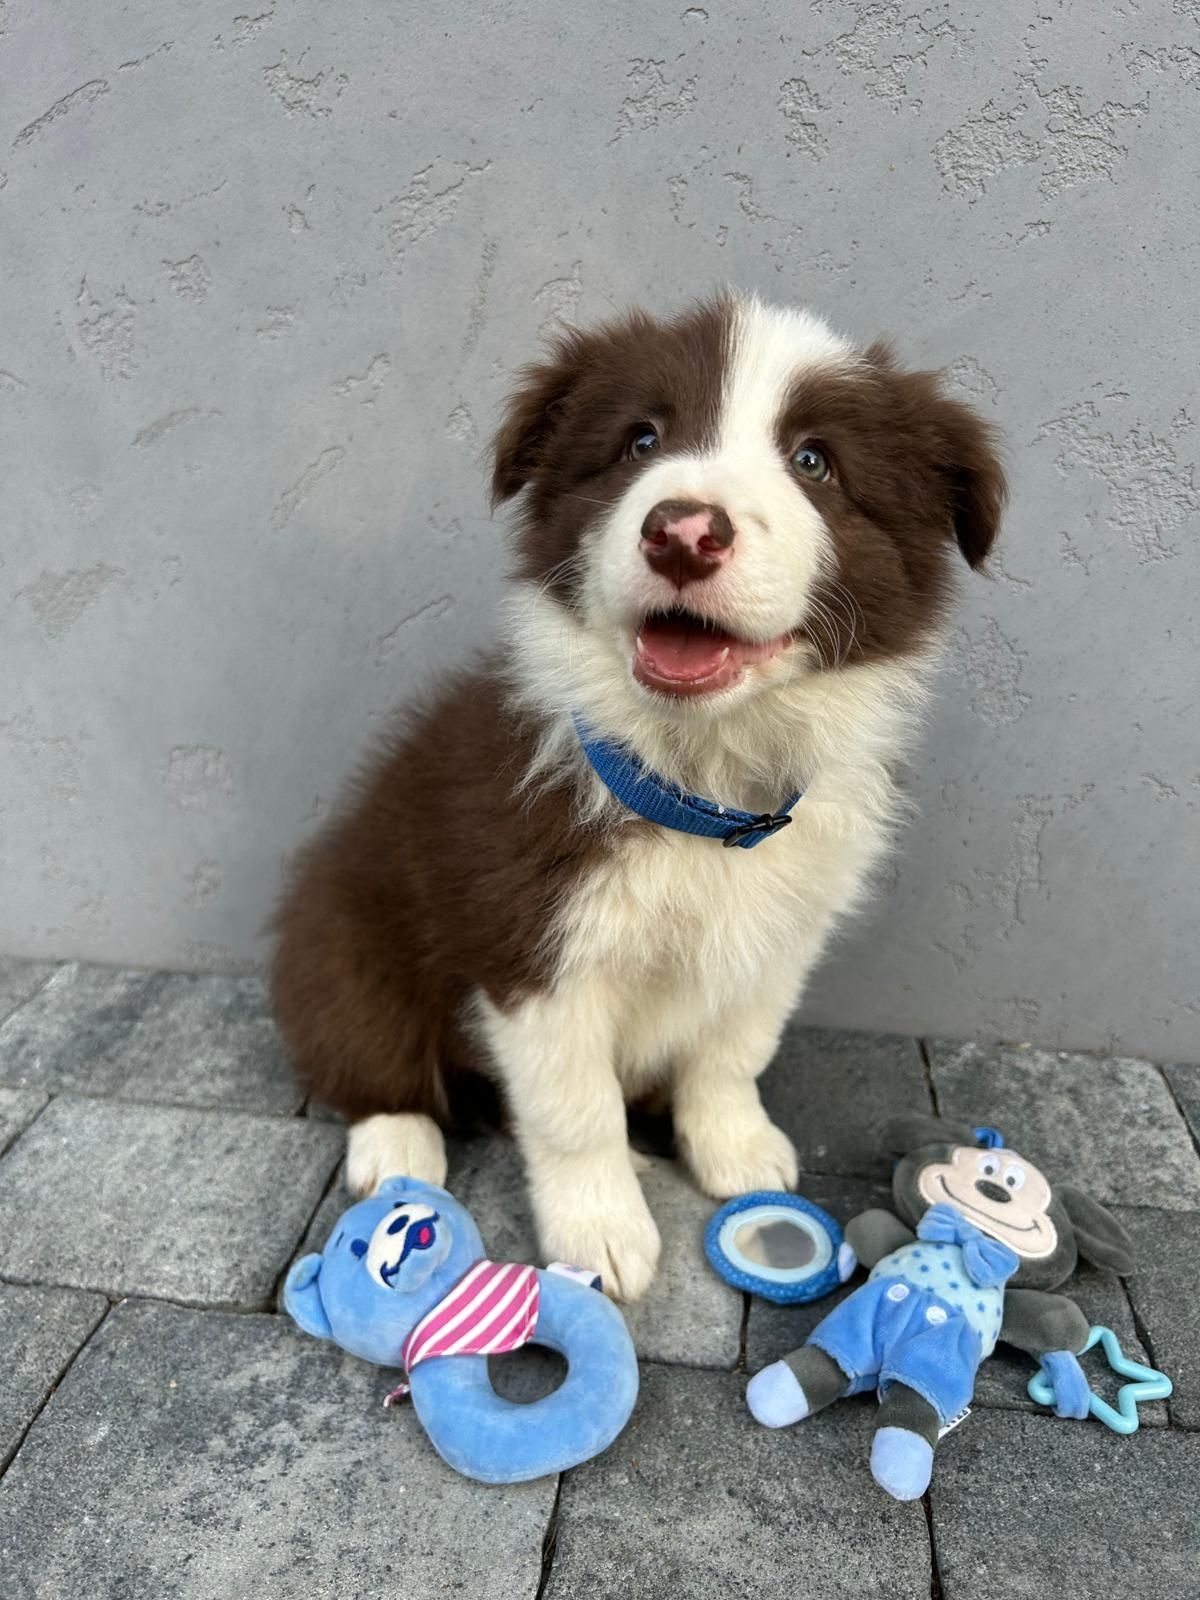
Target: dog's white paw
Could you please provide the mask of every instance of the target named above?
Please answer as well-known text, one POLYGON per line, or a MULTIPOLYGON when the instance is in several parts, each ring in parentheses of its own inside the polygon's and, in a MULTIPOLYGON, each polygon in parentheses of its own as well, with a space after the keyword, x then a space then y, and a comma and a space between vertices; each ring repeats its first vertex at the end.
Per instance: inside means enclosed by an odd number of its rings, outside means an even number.
POLYGON ((689 1166, 699 1186, 712 1197, 723 1199, 758 1190, 785 1190, 794 1188, 798 1174, 798 1157, 790 1139, 759 1110, 758 1115, 746 1122, 709 1123, 701 1129, 689 1129, 682 1135, 681 1144, 689 1166))
POLYGON ((447 1173, 447 1160, 443 1135, 431 1118, 421 1114, 377 1114, 351 1126, 348 1137, 346 1182, 351 1195, 358 1197, 372 1195, 387 1178, 404 1177, 444 1187, 447 1173))
POLYGON ((573 1183, 571 1164, 561 1165, 549 1182, 543 1174, 535 1182, 535 1200, 542 1250, 547 1260, 558 1260, 599 1273, 604 1291, 615 1299, 627 1302, 640 1298, 652 1282, 661 1250, 658 1230, 629 1163, 625 1161, 598 1183, 595 1174, 580 1172, 573 1183))
POLYGON ((557 1218, 554 1223, 541 1230, 543 1252, 548 1257, 584 1267, 600 1275, 604 1291, 617 1301, 630 1302, 641 1298, 653 1280, 660 1252, 660 1236, 649 1211, 643 1205, 643 1215, 583 1214, 557 1218))

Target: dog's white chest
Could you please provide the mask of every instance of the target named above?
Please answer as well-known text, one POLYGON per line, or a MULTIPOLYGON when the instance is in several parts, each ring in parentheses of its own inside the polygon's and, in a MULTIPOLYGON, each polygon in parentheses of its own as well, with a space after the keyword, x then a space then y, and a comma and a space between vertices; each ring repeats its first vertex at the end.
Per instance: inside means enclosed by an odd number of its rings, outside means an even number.
POLYGON ((564 910, 561 982, 605 994, 613 1019, 619 1068, 627 1083, 651 1074, 733 1009, 754 1005, 756 995, 796 991, 827 927, 831 908, 843 902, 870 854, 862 837, 846 848, 830 850, 828 818, 805 817, 749 850, 723 847, 718 841, 657 829, 650 834, 631 834, 605 865, 583 882, 564 910))

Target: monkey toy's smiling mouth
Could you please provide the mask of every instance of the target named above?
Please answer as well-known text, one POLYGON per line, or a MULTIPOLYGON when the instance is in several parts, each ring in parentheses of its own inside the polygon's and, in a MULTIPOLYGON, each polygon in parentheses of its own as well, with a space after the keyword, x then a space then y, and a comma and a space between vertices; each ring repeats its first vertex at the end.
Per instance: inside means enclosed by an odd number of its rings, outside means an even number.
POLYGON ((990 1225, 1013 1233, 1032 1234, 1036 1237, 1041 1235, 1040 1221, 1035 1217, 1023 1224, 1008 1219, 999 1215, 995 1207, 983 1208, 961 1197, 950 1188, 944 1175, 939 1174, 938 1181, 947 1198, 957 1207, 978 1217, 984 1218, 990 1225))

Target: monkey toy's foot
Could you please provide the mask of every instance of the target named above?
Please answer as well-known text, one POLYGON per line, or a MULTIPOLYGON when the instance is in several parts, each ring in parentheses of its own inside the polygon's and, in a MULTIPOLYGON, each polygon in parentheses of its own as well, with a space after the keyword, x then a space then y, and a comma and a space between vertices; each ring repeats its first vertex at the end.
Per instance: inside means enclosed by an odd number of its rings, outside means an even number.
POLYGON ((870 1464, 873 1478, 889 1495, 900 1501, 914 1500, 923 1495, 930 1482, 933 1459, 933 1447, 923 1436, 904 1428, 883 1425, 874 1434, 870 1464))
POLYGON ((810 1405, 804 1389, 789 1365, 781 1359, 758 1372, 749 1382, 746 1393, 747 1403, 752 1414, 759 1423, 767 1427, 778 1428, 798 1422, 810 1414, 810 1405))

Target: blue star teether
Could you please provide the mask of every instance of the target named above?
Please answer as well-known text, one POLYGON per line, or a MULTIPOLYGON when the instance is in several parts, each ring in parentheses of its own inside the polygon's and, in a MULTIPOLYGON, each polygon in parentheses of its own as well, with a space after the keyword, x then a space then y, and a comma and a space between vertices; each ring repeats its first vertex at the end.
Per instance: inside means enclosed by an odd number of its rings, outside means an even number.
MULTIPOLYGON (((1172 1381, 1160 1372, 1125 1356, 1114 1332, 1106 1326, 1092 1326, 1080 1356, 1100 1343, 1110 1368, 1117 1375, 1133 1380, 1119 1388, 1115 1409, 1091 1390, 1089 1397, 1089 1412, 1116 1433, 1127 1435, 1137 1431, 1139 1424, 1138 1406, 1142 1403, 1167 1398, 1173 1390, 1172 1381)), ((1027 1384, 1027 1392, 1037 1404, 1051 1406, 1055 1404, 1055 1390, 1043 1367, 1027 1384)))

